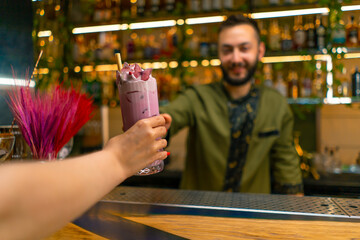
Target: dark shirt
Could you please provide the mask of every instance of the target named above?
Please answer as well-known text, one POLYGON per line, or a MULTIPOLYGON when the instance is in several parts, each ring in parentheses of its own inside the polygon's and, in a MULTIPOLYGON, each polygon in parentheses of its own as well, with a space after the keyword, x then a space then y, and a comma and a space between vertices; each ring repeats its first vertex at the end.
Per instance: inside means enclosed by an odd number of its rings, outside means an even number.
POLYGON ((240 185, 242 176, 243 168, 245 164, 246 160, 246 155, 248 150, 248 146, 250 141, 257 110, 259 99, 259 89, 253 86, 250 91, 246 96, 239 99, 233 100, 229 100, 228 103, 229 119, 231 126, 231 141, 228 159, 227 169, 225 178, 224 183, 224 191, 236 192, 240 191, 240 185))

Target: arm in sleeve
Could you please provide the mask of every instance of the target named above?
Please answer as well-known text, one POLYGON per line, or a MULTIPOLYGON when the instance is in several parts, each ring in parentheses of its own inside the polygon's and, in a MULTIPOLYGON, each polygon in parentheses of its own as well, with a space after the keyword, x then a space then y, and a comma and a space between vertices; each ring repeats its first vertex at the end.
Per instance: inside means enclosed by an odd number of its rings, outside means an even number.
POLYGON ((173 101, 167 105, 160 107, 160 113, 166 113, 170 115, 172 119, 171 127, 168 132, 167 139, 171 136, 175 134, 184 127, 189 126, 194 126, 194 113, 193 109, 195 104, 196 94, 194 90, 190 88, 184 93, 180 95, 173 101))
POLYGON ((294 120, 290 107, 286 104, 286 108, 284 116, 282 120, 280 135, 273 146, 271 151, 272 182, 272 193, 289 194, 294 194, 303 193, 303 187, 299 159, 298 155, 293 144, 293 137, 292 133, 294 120))

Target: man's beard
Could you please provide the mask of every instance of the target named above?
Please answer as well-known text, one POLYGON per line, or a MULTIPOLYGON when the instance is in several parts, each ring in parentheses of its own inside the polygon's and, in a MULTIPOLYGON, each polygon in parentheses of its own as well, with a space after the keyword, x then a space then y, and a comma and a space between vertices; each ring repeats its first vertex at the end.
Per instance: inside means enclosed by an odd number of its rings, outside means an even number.
MULTIPOLYGON (((221 64, 220 66, 223 74, 223 78, 225 82, 232 86, 240 86, 244 85, 250 81, 253 77, 257 68, 258 60, 256 60, 255 64, 249 69, 247 74, 244 78, 236 79, 230 77, 228 73, 224 68, 221 64)), ((231 67, 243 67, 244 64, 240 63, 233 63, 231 67)))

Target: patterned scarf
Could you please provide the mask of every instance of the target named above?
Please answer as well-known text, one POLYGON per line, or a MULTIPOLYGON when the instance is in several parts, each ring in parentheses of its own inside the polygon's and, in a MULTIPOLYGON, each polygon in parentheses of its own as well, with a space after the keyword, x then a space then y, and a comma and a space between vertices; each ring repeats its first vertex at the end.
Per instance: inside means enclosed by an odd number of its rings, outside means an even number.
POLYGON ((231 141, 226 173, 223 190, 230 192, 240 192, 240 187, 243 169, 245 164, 248 147, 250 141, 257 110, 260 95, 258 87, 252 86, 249 94, 242 98, 235 100, 231 100, 228 102, 229 120, 231 124, 231 141))

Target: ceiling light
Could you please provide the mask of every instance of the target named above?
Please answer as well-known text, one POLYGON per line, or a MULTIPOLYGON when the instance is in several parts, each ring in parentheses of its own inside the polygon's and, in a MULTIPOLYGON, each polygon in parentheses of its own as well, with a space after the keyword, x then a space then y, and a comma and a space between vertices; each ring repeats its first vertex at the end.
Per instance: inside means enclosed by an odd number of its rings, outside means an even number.
POLYGON ((133 23, 129 24, 129 29, 133 29, 131 30, 138 29, 152 28, 167 27, 171 27, 176 25, 176 21, 174 20, 166 20, 162 21, 158 21, 148 22, 143 22, 133 23))
POLYGON ((189 25, 200 24, 212 23, 221 22, 225 20, 227 18, 224 16, 214 16, 212 17, 205 17, 193 18, 189 18, 185 20, 185 23, 189 25))
POLYGON ((94 33, 98 32, 117 31, 124 30, 128 29, 128 24, 115 24, 111 25, 104 25, 96 26, 82 27, 74 28, 72 31, 73 34, 77 34, 94 33))
POLYGON ((343 11, 351 11, 360 10, 360 5, 351 5, 349 6, 342 6, 341 9, 343 11))
POLYGON ((52 32, 49 30, 45 30, 43 31, 39 31, 37 35, 39 36, 37 37, 48 37, 52 35, 52 32))
POLYGON ((0 85, 17 86, 26 86, 35 87, 35 81, 33 80, 30 81, 30 85, 28 80, 20 79, 8 78, 4 78, 0 77, 0 85))
POLYGON ((297 55, 293 56, 278 56, 268 57, 264 57, 260 60, 264 63, 271 63, 288 62, 294 62, 305 61, 309 61, 311 60, 311 56, 309 55, 297 55))
POLYGON ((322 14, 330 12, 328 8, 312 8, 310 9, 300 9, 296 10, 280 11, 265 12, 257 13, 252 13, 251 16, 254 19, 275 18, 280 17, 296 16, 301 15, 318 14, 322 14))

